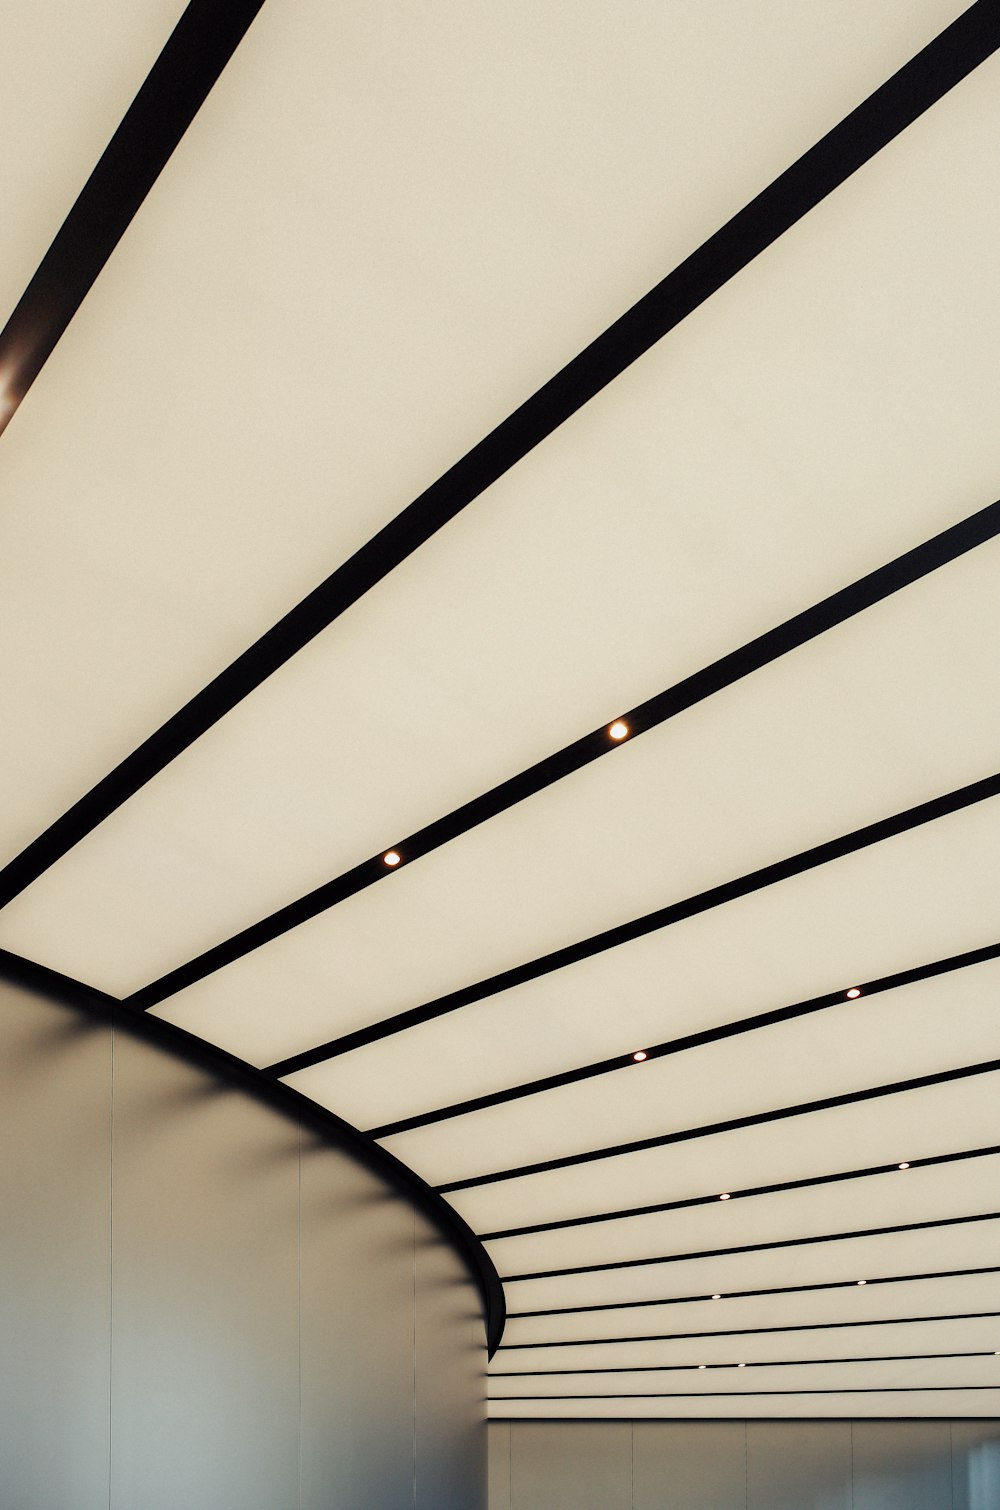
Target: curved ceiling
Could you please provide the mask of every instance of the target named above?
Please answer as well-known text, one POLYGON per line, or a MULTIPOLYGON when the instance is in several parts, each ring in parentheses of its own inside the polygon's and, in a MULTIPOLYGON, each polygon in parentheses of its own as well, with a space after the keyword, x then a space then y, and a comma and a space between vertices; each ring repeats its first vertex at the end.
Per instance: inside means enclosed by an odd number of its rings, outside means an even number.
POLYGON ((416 8, 194 0, 185 13, 153 1, 118 18, 26 12, 5 52, 7 130, 2 442, 0 947, 192 1033, 354 1123, 440 1192, 482 1238, 504 1281, 510 1322, 492 1365, 491 1412, 504 1415, 978 1415, 1000 1410, 1000 804, 1000 733, 994 649, 1000 630, 1000 303, 992 254, 1000 234, 1000 7, 992 0, 871 0, 865 7, 537 0, 489 11, 441 0, 416 8))

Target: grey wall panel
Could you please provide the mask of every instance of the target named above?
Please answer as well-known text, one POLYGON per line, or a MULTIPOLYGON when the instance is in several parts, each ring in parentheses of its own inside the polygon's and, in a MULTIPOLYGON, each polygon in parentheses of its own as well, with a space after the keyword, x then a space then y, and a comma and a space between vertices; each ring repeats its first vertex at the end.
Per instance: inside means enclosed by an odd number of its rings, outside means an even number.
POLYGON ((114 1087, 113 1366, 113 1510, 267 1510, 296 1505, 298 1496, 298 1133, 294 1126, 247 1098, 122 1033, 116 1033, 114 1087))
POLYGON ((414 1239, 412 1210, 352 1159, 303 1135, 301 1176, 302 1455, 301 1510, 412 1510, 414 1478, 414 1239))
POLYGON ((851 1423, 847 1421, 791 1421, 787 1422, 751 1421, 747 1423, 747 1510, 852 1510, 852 1464, 851 1423))
POLYGON ((637 1421, 634 1425, 633 1454, 633 1510, 746 1510, 746 1429, 743 1422, 675 1422, 637 1421))
POLYGON ((489 1487, 488 1500, 489 1510, 511 1510, 511 1424, 504 1421, 490 1421, 488 1425, 488 1455, 489 1487))
POLYGON ((1000 1505, 1000 1420, 986 1421, 955 1421, 951 1423, 953 1510, 996 1510, 1000 1505))
POLYGON ((414 1304, 415 1426, 415 1477, 417 1510, 487 1510, 486 1359, 482 1314, 479 1299, 467 1271, 452 1249, 421 1216, 415 1218, 414 1304))
POLYGON ((853 1426, 854 1481, 854 1510, 952 1510, 951 1433, 948 1421, 927 1420, 919 1422, 889 1421, 856 1421, 853 1426))
POLYGON ((632 1430, 631 1422, 513 1422, 511 1444, 511 1510, 602 1510, 631 1510, 632 1430))
POLYGON ((110 1033, 25 990, 0 983, 0 1477, 0 1504, 19 1510, 107 1510, 110 1436, 110 1033))

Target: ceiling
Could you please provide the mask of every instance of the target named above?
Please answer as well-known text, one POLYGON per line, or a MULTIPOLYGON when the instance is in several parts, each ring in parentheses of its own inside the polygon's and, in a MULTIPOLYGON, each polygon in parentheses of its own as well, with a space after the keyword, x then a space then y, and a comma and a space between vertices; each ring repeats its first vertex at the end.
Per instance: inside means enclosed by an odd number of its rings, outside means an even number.
POLYGON ((264 2, 37 3, 15 18, 3 55, 2 393, 0 946, 174 1024, 281 1080, 369 1133, 448 1200, 482 1238, 505 1283, 509 1322, 491 1366, 491 1413, 504 1416, 995 1415, 1000 1409, 1000 575, 999 4, 948 0, 757 0, 391 5, 264 2))

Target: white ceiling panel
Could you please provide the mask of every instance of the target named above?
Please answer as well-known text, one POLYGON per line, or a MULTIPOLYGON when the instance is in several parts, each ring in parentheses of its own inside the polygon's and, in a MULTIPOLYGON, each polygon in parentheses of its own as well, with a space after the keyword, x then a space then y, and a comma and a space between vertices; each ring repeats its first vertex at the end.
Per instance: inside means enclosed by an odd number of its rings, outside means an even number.
MULTIPOLYGON (((734 1290, 847 1280, 866 1280, 871 1276, 987 1266, 996 1262, 1000 1219, 954 1227, 946 1227, 811 1244, 807 1246, 704 1258, 675 1257, 662 1263, 635 1268, 521 1281, 505 1280, 508 1305, 514 1310, 558 1305, 597 1304, 613 1300, 658 1299, 667 1287, 679 1293, 727 1293, 734 1290)), ((991 1202, 983 1201, 984 1209, 991 1209, 991 1202)))
MULTIPOLYGON (((454 1192, 448 1197, 477 1231, 490 1231, 589 1214, 595 1211, 637 1207, 653 1202, 772 1185, 782 1182, 996 1144, 999 1073, 991 1074, 715 1135, 454 1192)), ((496 1160, 490 1169, 503 1168, 502 1160, 496 1160)))
POLYGON ((994 1419, 1000 1412, 1000 1389, 969 1391, 946 1389, 934 1392, 821 1395, 803 1393, 788 1397, 764 1396, 751 1403, 742 1398, 703 1399, 596 1401, 587 1402, 561 1401, 489 1403, 488 1415, 491 1420, 532 1419, 643 1419, 743 1419, 749 1415, 771 1418, 826 1418, 843 1419, 899 1417, 909 1418, 976 1417, 994 1419))
POLYGON ((795 1191, 790 1191, 566 1229, 490 1241, 487 1246, 499 1270, 505 1274, 536 1272, 549 1269, 770 1242, 953 1218, 990 1210, 1000 1212, 1000 1158, 992 1157, 795 1191))
MULTIPOLYGON (((4 146, 0 174, 0 195, 5 209, 0 227, 0 327, 5 323, 184 10, 183 0, 156 0, 111 4, 106 0, 76 0, 69 6, 59 0, 23 0, 3 7, 3 49, 0 55, 0 133, 4 146)), ((0 372, 0 406, 2 402, 4 373, 0 372)))
MULTIPOLYGON (((749 1328, 776 1328, 829 1323, 864 1323, 873 1320, 906 1320, 916 1316, 995 1312, 1000 1324, 1000 1273, 941 1278, 831 1289, 817 1289, 772 1295, 720 1296, 720 1300, 690 1300, 628 1308, 523 1317, 510 1313, 504 1335, 504 1348, 497 1356, 501 1364, 533 1357, 533 1349, 519 1349, 516 1344, 639 1337, 705 1331, 729 1332, 749 1328)), ((810 1336, 837 1337, 837 1326, 810 1336)), ((668 1283, 663 1295, 681 1293, 668 1283)), ((975 1330, 985 1324, 978 1321, 970 1324, 975 1330)))
MULTIPOLYGON (((59 967, 117 992, 132 989, 548 751, 992 499, 1000 458, 986 396, 996 371, 1000 306, 981 247, 996 237, 996 197, 987 192, 1000 65, 989 64, 938 105, 491 493, 333 629, 41 880, 10 915, 13 945, 27 951, 44 927, 64 938, 59 967), (898 247, 912 249, 907 278, 898 277, 898 247)), ((302 570, 295 529, 272 512, 258 533, 239 520, 244 553, 262 555, 218 594, 238 617, 243 593, 266 562, 272 603, 283 561, 302 570)), ((243 438, 239 505, 272 510, 281 442, 269 425, 266 469, 243 438)), ((510 814, 490 825, 490 839, 460 841, 468 866, 492 865, 496 900, 503 896, 502 856, 520 846, 523 817, 510 814)), ((439 465, 417 467, 403 440, 384 445, 391 396, 378 390, 380 463, 429 480, 439 465)), ((295 435, 311 476, 280 479, 281 493, 329 497, 334 475, 320 482, 318 448, 295 435)), ((682 776, 686 743, 727 715, 714 708, 687 715, 669 745, 682 776)), ((412 366, 406 380, 407 419, 426 451, 435 428, 414 399, 412 366)), ((490 341, 470 323, 461 327, 477 375, 490 341)), ((614 765, 658 762, 648 735, 614 765)), ((169 183, 194 195, 191 146, 169 183)), ((566 783, 582 802, 602 777, 592 770, 566 783)), ((420 370, 421 400, 441 410, 433 371, 420 370)), ((350 507, 339 526, 342 552, 360 519, 350 507)), ((770 759, 748 733, 746 769, 770 759)), ((378 494, 406 500, 418 487, 400 480, 378 494)), ((475 921, 482 959, 493 954, 486 925, 475 921)), ((464 446, 449 413, 447 457, 464 446)), ((366 389, 357 371, 344 376, 357 403, 366 389)), ((926 772, 949 739, 944 719, 940 743, 926 751, 926 772)), ((221 127, 211 106, 196 143, 221 127)), ((219 632, 201 623, 201 661, 219 632)), ((561 794, 544 805, 562 833, 561 794)), ((839 716, 868 721, 862 685, 856 708, 839 716)), ((505 298, 502 349, 514 353, 505 298)), ((465 375, 463 391, 484 402, 483 387, 465 375)), ((253 405, 241 405, 242 423, 260 429, 253 405)), ((855 784, 877 802, 877 783, 865 776, 855 784)), ((295 394, 310 371, 311 355, 296 369, 295 394)), ((395 380, 407 369, 394 334, 395 380)), ((242 399, 220 376, 211 392, 242 399)), ((174 577, 153 590, 176 601, 174 577)), ((449 351, 445 361, 452 383, 461 360, 449 351)), ((323 321, 309 321, 308 341, 321 339, 323 321)), ((129 592, 151 597, 137 572, 129 592)), ((236 57, 241 79, 257 54, 236 57)), ((544 940, 553 923, 539 915, 536 933, 544 940)), ((426 886, 435 884, 427 861, 418 868, 426 886)), ((267 27, 247 39, 263 49, 267 27)), ((717 700, 734 710, 743 693, 717 700)), ((509 406, 491 399, 491 419, 509 406)), ((170 659, 161 633, 155 654, 170 659)))
POLYGON ((497 1168, 497 1152, 502 1150, 501 1168, 554 1158, 847 1093, 863 1086, 878 1087, 1000 1057, 1000 962, 992 962, 902 989, 844 1003, 825 1012, 641 1064, 385 1139, 389 1149, 436 1184, 497 1168))

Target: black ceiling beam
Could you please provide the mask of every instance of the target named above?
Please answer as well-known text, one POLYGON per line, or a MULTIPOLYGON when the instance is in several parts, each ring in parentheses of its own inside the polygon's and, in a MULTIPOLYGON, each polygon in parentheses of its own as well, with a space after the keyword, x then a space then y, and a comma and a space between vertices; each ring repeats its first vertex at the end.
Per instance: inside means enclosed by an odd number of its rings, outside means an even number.
POLYGON ((1000 1071, 1000 1059, 994 1059, 895 1082, 861 1089, 657 1135, 620 1144, 607 1146, 443 1183, 437 1187, 442 1194, 516 1179, 691 1141, 710 1136, 773 1123, 975 1077, 1000 1071))
POLYGON ((191 0, 0 334, 0 370, 5 376, 6 400, 0 413, 0 432, 5 427, 61 337, 262 6, 263 0, 191 0))
MULTIPOLYGON (((508 1321, 563 1315, 587 1314, 597 1312, 640 1309, 669 1305, 700 1303, 834 1290, 857 1290, 856 1280, 840 1280, 788 1286, 779 1286, 745 1290, 732 1290, 694 1295, 679 1295, 649 1299, 622 1300, 579 1305, 506 1312, 508 1321)), ((867 1287, 943 1279, 957 1279, 1000 1274, 1000 1266, 984 1266, 965 1269, 925 1272, 867 1278, 867 1287)))
MULTIPOLYGON (((760 1186, 732 1190, 726 1193, 734 1200, 767 1196, 879 1176, 894 1175, 915 1170, 1000 1155, 1000 1144, 946 1154, 909 1160, 903 1172, 898 1161, 857 1169, 760 1186)), ((494 1242, 560 1230, 718 1204, 720 1194, 716 1191, 711 1194, 629 1208, 617 1209, 576 1217, 559 1219, 478 1234, 483 1242, 494 1242)))
POLYGON ((530 1342, 502 1342, 497 1351, 556 1349, 563 1347, 584 1347, 670 1341, 698 1340, 744 1336, 771 1335, 797 1332, 838 1330, 878 1326, 892 1326, 999 1318, 1000 1310, 978 1312, 879 1318, 870 1320, 802 1323, 731 1329, 692 1331, 677 1333, 592 1338, 558 1339, 530 1342))
POLYGON ((14 897, 427 540, 924 113, 1000 47, 1000 13, 994 0, 976 2, 452 467, 137 748, 0 872, 0 906, 14 897))
MULTIPOLYGON (((839 1242, 852 1241, 878 1236, 906 1234, 1000 1220, 1000 1210, 969 1215, 784 1239, 719 1248, 563 1267, 554 1269, 501 1275, 502 1283, 507 1284, 639 1268, 690 1261, 734 1256, 839 1242)), ((866 1286, 868 1278, 864 1276, 862 1281, 866 1286)))
POLYGON ((460 989, 357 1030, 267 1067, 264 1073, 279 1078, 440 1017, 701 914, 985 801, 1000 794, 1000 772, 721 884, 460 989))
MULTIPOLYGON (((1000 502, 995 502, 971 516, 632 709, 620 714, 629 727, 629 741, 656 727, 965 554, 1000 535, 1000 502)), ((147 1009, 292 930, 377 882, 387 881, 394 872, 387 870, 381 852, 158 978, 132 995, 132 1003, 147 1009)), ((609 737, 607 723, 393 845, 408 865, 586 766, 622 747, 609 737)))
POLYGON ((991 1357, 996 1355, 996 1349, 978 1350, 818 1358, 758 1360, 739 1360, 735 1362, 675 1363, 605 1366, 573 1368, 511 1370, 490 1370, 489 1380, 501 1378, 525 1378, 594 1375, 652 1373, 679 1371, 732 1369, 747 1368, 824 1366, 838 1364, 856 1364, 945 1359, 991 1357))
MULTIPOLYGON (((625 1053, 392 1122, 369 1130, 369 1135, 380 1140, 423 1127, 620 1070, 640 1070, 644 1063, 777 1025, 848 1003, 847 989, 841 988, 794 1004, 722 1024, 650 1046, 641 1045, 646 1059, 637 1065, 632 1050, 625 1053)), ((865 998, 1000 958, 1000 941, 984 947, 935 961, 871 981, 854 981, 851 985, 865 998)))

